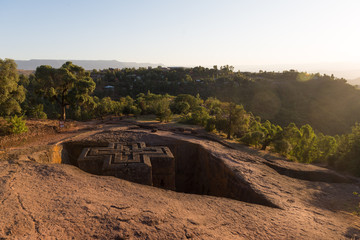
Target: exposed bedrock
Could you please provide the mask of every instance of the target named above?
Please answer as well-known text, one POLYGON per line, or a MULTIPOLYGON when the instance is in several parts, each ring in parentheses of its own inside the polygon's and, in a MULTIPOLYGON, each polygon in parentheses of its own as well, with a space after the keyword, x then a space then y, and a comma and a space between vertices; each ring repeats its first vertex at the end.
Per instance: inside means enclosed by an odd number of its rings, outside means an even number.
MULTIPOLYGON (((235 172, 226 165, 222 159, 218 158, 213 155, 201 145, 194 143, 176 139, 151 135, 151 141, 146 137, 142 139, 148 146, 165 146, 169 147, 175 158, 175 190, 178 192, 224 197, 246 202, 264 205, 271 207, 277 207, 263 195, 255 191, 247 181, 237 172, 235 172)), ((87 147, 104 147, 108 145, 108 142, 77 141, 63 143, 64 149, 64 163, 70 163, 78 167, 77 160, 83 149, 87 147)), ((115 139, 118 141, 128 141, 128 139, 115 139)), ((98 168, 101 169, 101 163, 99 163, 98 168)), ((157 171, 155 167, 153 171, 157 171)))
POLYGON ((280 174, 283 175, 293 178, 298 179, 316 182, 338 183, 352 183, 355 181, 351 178, 346 176, 341 175, 334 171, 326 169, 322 170, 305 170, 293 169, 289 167, 282 166, 276 163, 264 161, 263 163, 270 167, 280 174))

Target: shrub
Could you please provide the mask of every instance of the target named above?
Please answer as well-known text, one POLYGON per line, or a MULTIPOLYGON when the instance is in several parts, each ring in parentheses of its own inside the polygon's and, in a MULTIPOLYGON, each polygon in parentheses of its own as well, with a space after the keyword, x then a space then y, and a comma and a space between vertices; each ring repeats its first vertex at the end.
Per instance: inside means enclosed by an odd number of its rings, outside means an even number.
POLYGON ((169 107, 169 105, 170 103, 168 98, 164 98, 154 101, 153 102, 153 110, 157 118, 160 122, 168 122, 170 121, 172 117, 172 113, 169 107))
POLYGON ((241 141, 247 145, 252 145, 256 147, 258 147, 264 138, 264 133, 260 131, 255 131, 253 132, 249 132, 244 135, 241 139, 241 141))
POLYGON ((0 135, 5 135, 9 134, 10 130, 8 129, 10 129, 10 125, 9 121, 5 120, 4 118, 0 117, 0 135))
POLYGON ((157 118, 160 122, 170 122, 172 118, 172 114, 170 109, 166 109, 165 111, 159 112, 156 114, 157 118))
POLYGON ((133 105, 133 106, 130 107, 130 111, 133 115, 134 114, 135 117, 138 117, 141 113, 141 109, 133 105))
POLYGON ((44 106, 43 104, 39 104, 34 106, 30 109, 29 110, 29 116, 37 119, 47 119, 47 115, 44 111, 44 106))
POLYGON ((210 117, 205 107, 199 106, 193 111, 189 113, 182 118, 182 122, 184 122, 190 124, 198 125, 202 126, 206 126, 207 121, 210 117))
POLYGON ((207 120, 205 128, 207 130, 205 131, 212 132, 216 130, 216 119, 212 117, 211 117, 207 120))
POLYGON ((291 145, 287 140, 283 139, 280 139, 273 142, 274 147, 274 151, 281 154, 281 155, 286 156, 291 150, 291 145))
MULTIPOLYGON (((359 215, 360 215, 360 203, 359 201, 357 208, 356 206, 356 211, 355 209, 354 214, 359 215)), ((356 192, 353 192, 354 195, 360 197, 360 194, 356 192)))
POLYGON ((187 114, 189 112, 190 108, 190 106, 188 102, 182 101, 180 102, 175 102, 170 105, 170 107, 173 113, 178 114, 187 114))
POLYGON ((24 133, 28 131, 28 129, 26 125, 26 121, 22 119, 24 118, 22 117, 18 117, 16 114, 15 116, 10 118, 8 121, 10 124, 10 132, 14 134, 19 134, 24 133))

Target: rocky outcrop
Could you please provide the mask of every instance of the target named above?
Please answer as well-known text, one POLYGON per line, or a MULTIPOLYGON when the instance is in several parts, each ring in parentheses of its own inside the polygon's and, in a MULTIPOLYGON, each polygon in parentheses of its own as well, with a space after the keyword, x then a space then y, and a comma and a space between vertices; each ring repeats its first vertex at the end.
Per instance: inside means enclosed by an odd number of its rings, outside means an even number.
POLYGON ((0 200, 2 208, 7 211, 0 211, 0 239, 134 239, 340 239, 356 239, 359 235, 359 218, 351 213, 358 204, 358 198, 351 193, 360 191, 358 180, 323 168, 290 162, 274 157, 271 160, 245 147, 231 148, 218 142, 186 134, 168 131, 163 126, 158 132, 151 132, 152 129, 130 129, 113 127, 106 131, 93 132, 53 146, 26 153, 9 155, 0 162, 0 200), (109 142, 145 142, 149 146, 168 146, 175 158, 175 191, 171 191, 130 182, 110 176, 100 176, 87 173, 78 168, 76 160, 84 147, 99 146, 107 147, 109 142), (59 162, 59 157, 64 164, 55 164, 50 162, 59 162), (19 161, 16 157, 22 156, 19 161))

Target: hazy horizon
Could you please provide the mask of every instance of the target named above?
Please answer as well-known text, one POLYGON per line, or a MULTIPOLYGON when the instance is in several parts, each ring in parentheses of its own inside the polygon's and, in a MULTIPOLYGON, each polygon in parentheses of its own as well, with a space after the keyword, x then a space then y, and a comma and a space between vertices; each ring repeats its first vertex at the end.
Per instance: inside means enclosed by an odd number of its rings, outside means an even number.
MULTIPOLYGON (((357 80, 354 84, 360 84, 360 68, 358 64, 352 63, 314 63, 312 64, 281 64, 259 65, 238 65, 226 64, 232 66, 233 66, 235 71, 242 71, 257 72, 260 70, 265 71, 269 71, 280 72, 293 69, 302 72, 314 73, 327 74, 329 75, 334 74, 334 76, 340 78, 344 78, 350 81, 353 80, 357 80)), ((20 59, 13 59, 18 62, 21 61, 55 61, 53 62, 63 61, 58 64, 54 67, 59 67, 63 62, 68 61, 80 62, 81 61, 95 61, 107 61, 111 62, 115 61, 118 63, 125 63, 124 67, 144 67, 149 66, 154 67, 158 66, 175 67, 190 67, 201 66, 211 68, 215 65, 168 65, 161 63, 156 63, 128 62, 116 60, 96 59, 30 59, 26 60, 20 59)), ((89 68, 84 67, 88 70, 110 68, 115 66, 100 65, 100 68, 94 67, 89 68)), ((21 67, 20 65, 19 69, 28 70, 35 70, 35 68, 27 67, 21 67)), ((224 65, 216 65, 220 67, 224 65)))

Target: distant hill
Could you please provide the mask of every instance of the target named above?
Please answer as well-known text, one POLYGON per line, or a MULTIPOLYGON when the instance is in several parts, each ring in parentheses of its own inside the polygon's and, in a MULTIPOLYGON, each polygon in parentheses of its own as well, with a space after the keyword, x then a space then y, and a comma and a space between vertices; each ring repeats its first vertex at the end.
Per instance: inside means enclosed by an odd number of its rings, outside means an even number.
POLYGON ((329 75, 333 75, 338 78, 343 78, 347 80, 351 84, 353 84, 351 79, 359 78, 360 74, 360 63, 355 62, 336 62, 334 63, 324 63, 302 64, 289 64, 267 65, 243 65, 235 66, 236 71, 237 70, 254 72, 258 72, 259 70, 266 71, 270 71, 281 72, 287 69, 294 69, 301 72, 316 73, 326 74, 329 75))
POLYGON ((34 73, 34 70, 28 70, 18 69, 17 72, 18 70, 18 74, 22 74, 26 76, 28 76, 33 73, 34 73))
POLYGON ((355 78, 357 79, 348 80, 348 83, 353 85, 357 85, 360 86, 360 78, 355 78))
POLYGON ((30 60, 15 60, 16 64, 18 65, 18 69, 27 70, 35 70, 38 66, 45 65, 49 65, 55 68, 58 68, 67 61, 70 61, 77 65, 81 66, 87 70, 98 69, 117 68, 121 69, 122 68, 127 68, 152 67, 163 66, 163 64, 142 63, 130 62, 121 62, 114 60, 61 60, 39 59, 32 59, 30 60))

